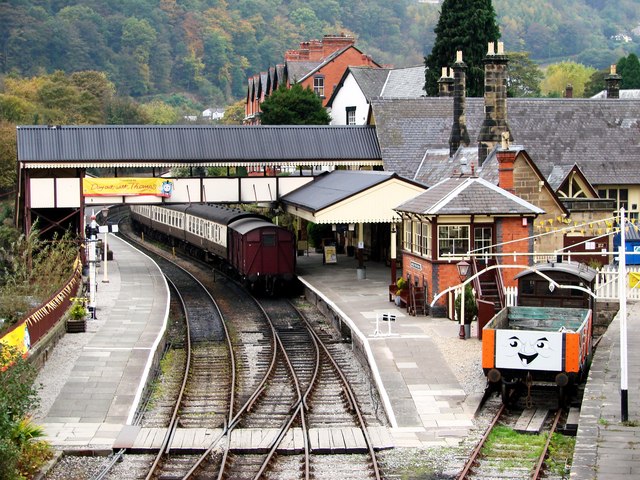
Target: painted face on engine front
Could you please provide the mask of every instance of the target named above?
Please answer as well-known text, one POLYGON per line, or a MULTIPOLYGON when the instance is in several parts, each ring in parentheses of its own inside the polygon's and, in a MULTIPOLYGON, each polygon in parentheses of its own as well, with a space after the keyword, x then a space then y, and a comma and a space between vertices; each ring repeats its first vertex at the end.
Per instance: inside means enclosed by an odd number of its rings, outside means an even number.
POLYGON ((528 367, 540 356, 547 359, 552 353, 549 340, 544 336, 534 339, 522 339, 518 336, 513 335, 508 340, 508 347, 506 353, 507 356, 517 356, 523 366, 528 367))
POLYGON ((556 371, 561 371, 563 366, 562 349, 563 334, 559 332, 546 331, 505 329, 496 331, 495 356, 497 368, 505 368, 525 370, 556 371))

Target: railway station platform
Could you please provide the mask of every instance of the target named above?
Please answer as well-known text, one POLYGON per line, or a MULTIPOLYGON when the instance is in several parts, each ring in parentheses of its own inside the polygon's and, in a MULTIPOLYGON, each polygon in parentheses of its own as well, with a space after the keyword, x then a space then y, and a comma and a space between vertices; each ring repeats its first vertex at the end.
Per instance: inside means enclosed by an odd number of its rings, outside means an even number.
POLYGON ((108 262, 106 283, 103 269, 97 274, 96 318, 87 320, 86 332, 67 334, 56 347, 36 379, 47 391, 46 405, 41 405, 41 418, 36 418, 37 423, 43 426, 48 441, 56 448, 75 449, 110 450, 123 425, 131 422, 135 413, 165 329, 169 308, 169 290, 163 275, 152 260, 111 234, 108 245, 113 254, 113 260, 108 262))
POLYGON ((425 316, 410 316, 405 308, 389 301, 388 286, 391 282, 391 268, 376 262, 366 262, 364 278, 358 278, 356 258, 338 254, 336 264, 323 264, 321 254, 311 254, 298 257, 298 277, 351 328, 353 340, 367 352, 368 362, 390 422, 391 435, 397 447, 423 447, 456 445, 466 437, 473 424, 472 420, 483 393, 484 377, 480 364, 481 343, 477 338, 474 323, 471 339, 459 340, 459 324, 448 319, 425 316), (464 349, 472 362, 452 363, 442 355, 440 347, 454 351, 464 349), (456 374, 455 369, 466 369, 460 378, 475 378, 475 384, 481 387, 475 392, 466 393, 456 374), (396 318, 393 322, 381 320, 385 314, 396 318))
POLYGON ((585 389, 579 418, 576 442, 570 478, 577 480, 616 480, 640 478, 640 302, 628 303, 627 327, 628 421, 622 422, 621 390, 620 321, 618 314, 614 319, 601 339, 595 352, 585 389))

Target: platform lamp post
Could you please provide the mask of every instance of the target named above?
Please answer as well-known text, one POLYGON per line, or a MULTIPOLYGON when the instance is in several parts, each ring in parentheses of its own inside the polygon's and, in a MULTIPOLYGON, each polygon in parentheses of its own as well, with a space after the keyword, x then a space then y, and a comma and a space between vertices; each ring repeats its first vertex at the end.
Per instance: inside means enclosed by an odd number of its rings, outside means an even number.
POLYGON ((109 211, 109 207, 102 207, 101 211, 106 227, 104 241, 104 274, 102 282, 105 283, 109 283, 108 276, 107 260, 108 258, 108 226, 107 219, 109 211))
MULTIPOLYGON (((462 260, 456 264, 461 283, 462 283, 461 298, 461 305, 460 316, 459 339, 465 339, 466 335, 465 334, 464 324, 465 312, 465 293, 466 285, 463 284, 469 274, 470 264, 464 260, 462 260)), ((454 313, 455 311, 455 303, 454 301, 454 313)))

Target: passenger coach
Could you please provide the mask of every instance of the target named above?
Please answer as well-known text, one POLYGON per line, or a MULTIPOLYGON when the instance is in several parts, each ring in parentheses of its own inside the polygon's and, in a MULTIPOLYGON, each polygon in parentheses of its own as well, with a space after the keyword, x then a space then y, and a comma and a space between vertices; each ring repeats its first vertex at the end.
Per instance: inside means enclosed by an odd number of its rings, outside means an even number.
POLYGON ((181 205, 159 206, 135 205, 131 207, 131 216, 134 224, 151 234, 176 241, 192 253, 202 254, 206 260, 212 255, 224 265, 228 267, 245 283, 252 288, 273 293, 291 282, 295 276, 296 253, 294 233, 275 225, 265 216, 241 210, 215 205, 185 204, 181 205))

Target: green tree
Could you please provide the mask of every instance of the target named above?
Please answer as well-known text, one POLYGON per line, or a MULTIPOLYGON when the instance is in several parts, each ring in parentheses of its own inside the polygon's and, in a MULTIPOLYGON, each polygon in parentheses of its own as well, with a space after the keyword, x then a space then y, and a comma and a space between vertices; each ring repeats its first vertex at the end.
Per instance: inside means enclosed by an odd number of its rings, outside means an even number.
POLYGON ((625 57, 621 58, 618 62, 616 71, 622 78, 622 88, 627 89, 640 89, 640 62, 637 55, 632 53, 625 57))
POLYGON ((156 125, 167 125, 176 124, 179 122, 180 116, 176 109, 165 103, 159 100, 155 100, 149 103, 143 104, 140 107, 142 112, 147 119, 148 123, 156 125))
POLYGON ((33 366, 29 364, 15 348, 0 341, 0 463, 0 479, 17 479, 26 478, 20 475, 19 470, 22 443, 15 437, 20 425, 25 418, 38 404, 37 392, 33 384, 37 372, 33 366))
POLYGON ((17 175, 16 168, 17 151, 16 140, 16 126, 15 124, 0 120, 0 192, 13 191, 16 187, 17 175))
POLYGON ((138 104, 133 99, 122 97, 116 97, 106 105, 106 124, 117 125, 125 125, 146 124, 148 119, 138 104))
POLYGON ((603 69, 594 72, 590 77, 585 86, 585 90, 583 95, 586 99, 592 97, 605 89, 606 89, 606 84, 605 79, 608 74, 609 76, 609 69, 603 69))
POLYGON ((541 90, 543 95, 554 96, 562 96, 568 84, 573 85, 573 93, 575 97, 582 97, 585 90, 585 86, 595 72, 594 68, 573 62, 562 62, 554 64, 548 66, 545 73, 545 77, 541 84, 541 90))
POLYGON ((425 89, 429 95, 436 95, 438 91, 437 81, 440 76, 441 68, 452 64, 455 60, 457 50, 461 50, 463 54, 463 59, 467 66, 466 77, 467 92, 469 96, 482 96, 484 92, 484 68, 482 62, 486 52, 488 42, 495 42, 501 37, 491 0, 443 0, 440 17, 435 28, 436 38, 432 51, 425 59, 426 72, 425 77, 425 89))
POLYGON ((263 125, 325 125, 329 124, 331 118, 322 104, 322 100, 309 88, 304 88, 299 84, 294 84, 291 88, 287 89, 284 85, 280 87, 268 97, 265 100, 261 105, 262 114, 260 118, 263 125))
POLYGON ((507 55, 509 59, 508 95, 512 97, 540 97, 540 83, 544 77, 543 73, 535 62, 530 59, 528 52, 509 52, 507 55))
POLYGON ((227 125, 242 125, 245 115, 245 100, 241 100, 229 106, 225 110, 224 117, 220 120, 220 124, 227 125))

